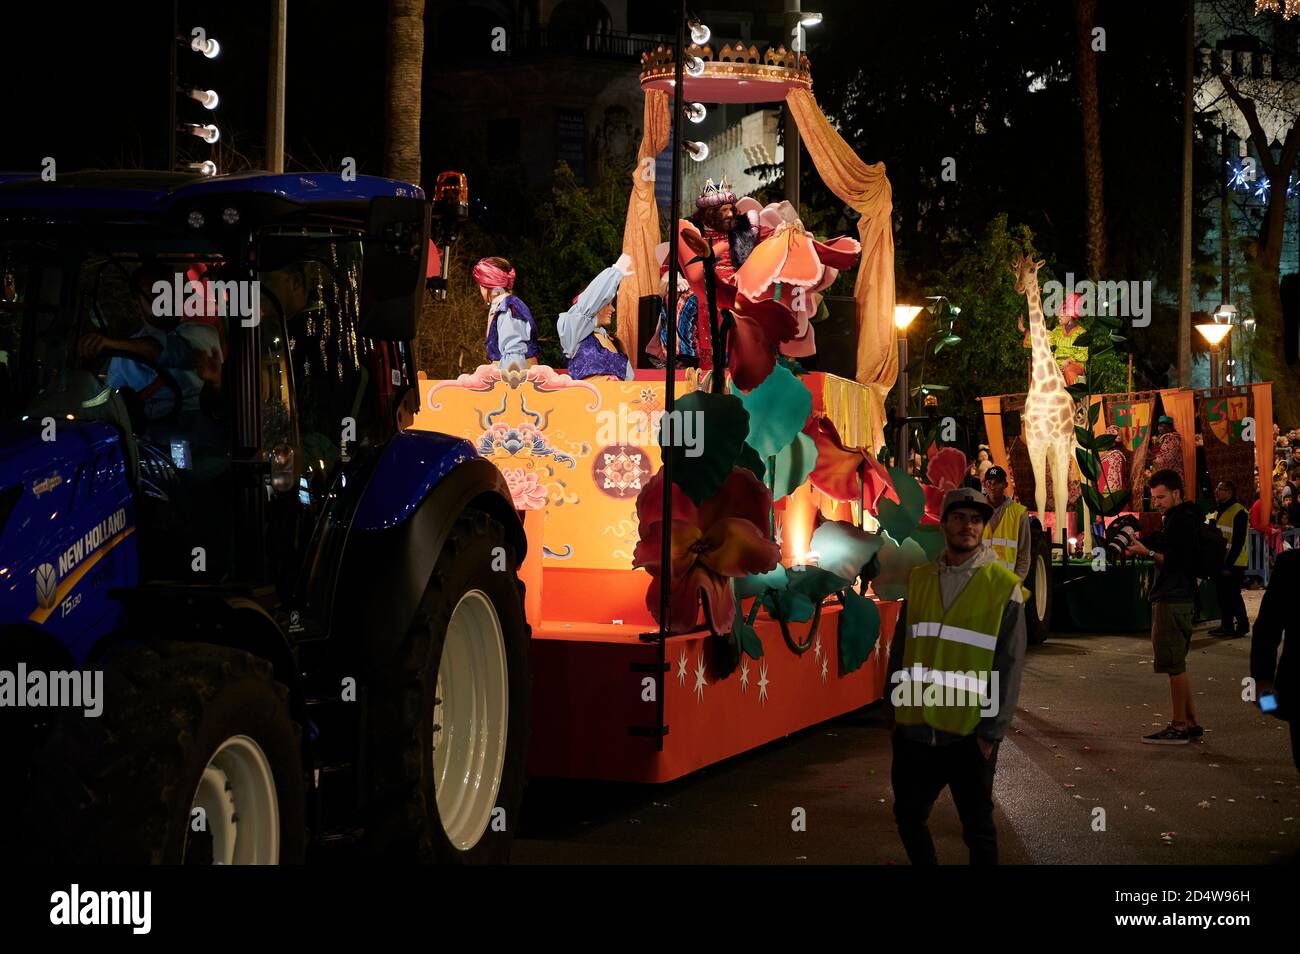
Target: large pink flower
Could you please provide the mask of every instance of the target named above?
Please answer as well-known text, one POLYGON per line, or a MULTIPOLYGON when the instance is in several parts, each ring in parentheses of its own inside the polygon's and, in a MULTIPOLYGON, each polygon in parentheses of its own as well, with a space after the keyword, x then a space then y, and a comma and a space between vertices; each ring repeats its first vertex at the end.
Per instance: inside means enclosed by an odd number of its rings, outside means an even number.
POLYGON ((547 500, 547 493, 536 472, 520 468, 501 468, 517 510, 539 510, 545 507, 547 500))
POLYGON ((948 492, 961 486, 967 472, 968 464, 964 453, 957 448, 947 447, 937 450, 931 445, 927 470, 927 483, 922 485, 926 498, 925 511, 923 522, 928 523, 938 522, 942 509, 943 500, 948 492))
MULTIPOLYGON (((733 626, 735 609, 730 579, 773 569, 780 560, 780 549, 768 534, 771 493, 750 470, 738 467, 733 469, 718 493, 697 506, 676 486, 672 487, 671 566, 668 575, 670 632, 688 632, 698 624, 701 596, 708 608, 708 617, 716 634, 728 633, 733 626)), ((663 501, 663 470, 649 480, 637 498, 640 539, 634 553, 634 566, 646 568, 653 578, 646 597, 648 610, 659 620, 661 591, 664 575, 662 563, 663 501)))

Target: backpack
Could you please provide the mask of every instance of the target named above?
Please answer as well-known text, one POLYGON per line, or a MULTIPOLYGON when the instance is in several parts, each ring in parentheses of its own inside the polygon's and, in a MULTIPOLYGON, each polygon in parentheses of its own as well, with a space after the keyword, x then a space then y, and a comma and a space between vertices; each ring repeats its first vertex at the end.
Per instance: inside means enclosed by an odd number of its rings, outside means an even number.
POLYGON ((1201 580, 1218 577, 1224 568, 1227 551, 1227 541, 1217 525, 1201 523, 1197 525, 1196 540, 1195 576, 1201 580))

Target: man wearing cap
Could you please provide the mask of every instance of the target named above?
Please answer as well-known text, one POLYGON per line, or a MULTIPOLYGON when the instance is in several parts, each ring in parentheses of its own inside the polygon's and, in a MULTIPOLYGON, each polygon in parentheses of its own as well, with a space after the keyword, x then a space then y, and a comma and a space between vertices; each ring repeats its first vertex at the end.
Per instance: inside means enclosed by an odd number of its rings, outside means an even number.
POLYGON ((1011 721, 1018 696, 1026 643, 1023 604, 1018 576, 1000 563, 993 549, 983 544, 983 535, 994 509, 980 492, 961 487, 945 495, 940 523, 946 547, 934 562, 915 567, 910 576, 907 597, 890 651, 889 701, 894 715, 892 781, 895 798, 894 813, 903 843, 912 864, 934 864, 938 861, 927 823, 931 808, 945 787, 950 788, 973 865, 997 863, 992 788, 998 747, 1011 721))
POLYGON ((1005 470, 995 465, 986 470, 983 481, 984 493, 993 509, 992 514, 985 526, 983 537, 993 550, 1001 564, 1015 573, 1023 586, 1031 565, 1032 549, 1031 526, 1027 508, 1006 496, 1008 480, 1005 470))
POLYGON ((1248 561, 1246 543, 1248 532, 1248 511, 1238 502, 1235 481, 1224 479, 1217 484, 1214 495, 1219 509, 1206 519, 1214 524, 1225 539, 1227 548, 1224 565, 1215 581, 1221 616, 1220 626, 1208 632, 1210 636, 1237 637, 1248 635, 1250 623, 1241 593, 1248 561))

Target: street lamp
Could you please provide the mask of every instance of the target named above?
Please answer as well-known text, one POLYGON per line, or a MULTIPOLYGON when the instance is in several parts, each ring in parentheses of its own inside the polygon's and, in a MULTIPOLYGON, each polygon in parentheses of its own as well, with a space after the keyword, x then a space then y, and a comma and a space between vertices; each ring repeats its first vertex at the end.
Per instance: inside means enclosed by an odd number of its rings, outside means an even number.
POLYGON ((1219 345, 1230 334, 1232 327, 1229 323, 1203 323, 1195 325, 1197 331, 1209 345, 1211 350, 1211 364, 1210 377, 1211 387, 1217 387, 1221 385, 1219 374, 1219 345))
POLYGON ((902 305, 896 304, 894 308, 894 323, 898 331, 898 382, 897 416, 899 424, 898 462, 902 463, 906 471, 910 474, 911 464, 909 446, 909 388, 907 374, 908 350, 907 334, 909 326, 922 310, 922 306, 902 305))

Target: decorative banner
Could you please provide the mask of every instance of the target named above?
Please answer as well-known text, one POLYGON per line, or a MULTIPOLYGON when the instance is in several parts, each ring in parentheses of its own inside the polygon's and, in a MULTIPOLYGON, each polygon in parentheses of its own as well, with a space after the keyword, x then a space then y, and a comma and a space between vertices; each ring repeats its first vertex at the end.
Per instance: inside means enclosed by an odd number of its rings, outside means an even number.
POLYGON ((1230 480, 1236 485, 1238 500, 1248 507, 1257 496, 1255 486, 1256 448, 1254 442, 1243 439, 1243 432, 1253 411, 1253 398, 1250 388, 1244 387, 1220 388, 1196 392, 1197 415, 1200 419, 1205 463, 1212 486, 1223 480, 1230 480))
POLYGON ((1103 410, 1100 423, 1103 430, 1107 426, 1113 425, 1119 429, 1119 446, 1127 461, 1125 488, 1131 491, 1130 503, 1126 509, 1131 509, 1142 501, 1141 478, 1146 468, 1154 424, 1155 392, 1138 392, 1103 396, 1103 410))

